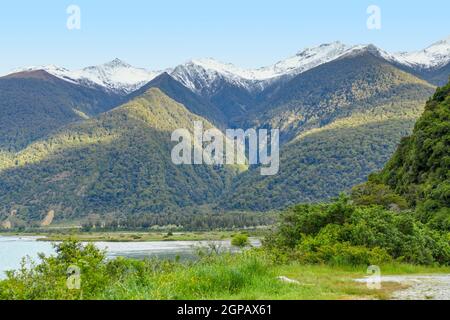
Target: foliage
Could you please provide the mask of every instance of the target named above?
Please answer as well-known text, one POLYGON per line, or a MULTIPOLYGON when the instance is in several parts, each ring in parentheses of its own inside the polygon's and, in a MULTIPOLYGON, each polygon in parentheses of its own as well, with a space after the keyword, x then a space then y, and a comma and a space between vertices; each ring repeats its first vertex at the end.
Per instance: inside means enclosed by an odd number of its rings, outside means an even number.
POLYGON ((450 231, 450 106, 450 84, 438 89, 432 98, 427 102, 424 113, 417 122, 411 136, 403 139, 394 155, 380 174, 372 175, 371 180, 377 183, 384 183, 408 201, 410 206, 416 207, 417 214, 422 222, 429 223, 432 227, 450 231))
POLYGON ((92 245, 82 245, 76 242, 70 241, 56 246, 56 257, 47 257, 41 256, 41 262, 29 268, 23 266, 20 270, 8 273, 8 278, 0 283, 0 299, 133 299, 200 299, 208 297, 234 295, 261 281, 277 282, 269 270, 270 263, 261 252, 255 251, 247 252, 237 255, 224 254, 206 256, 194 263, 185 263, 156 260, 138 260, 119 258, 112 260, 106 260, 104 253, 97 249, 92 245), (78 265, 81 270, 81 290, 71 290, 66 287, 67 268, 72 265, 78 265))
MULTIPOLYGON (((384 290, 371 290, 351 279, 365 276, 367 265, 339 265, 343 263, 355 263, 366 260, 368 254, 380 255, 381 251, 374 249, 369 252, 355 246, 337 245, 322 249, 320 258, 330 255, 336 258, 334 266, 300 264, 295 262, 283 265, 273 264, 271 257, 260 249, 252 249, 235 255, 223 254, 207 255, 194 262, 177 262, 158 260, 139 260, 120 258, 110 260, 104 259, 104 253, 89 245, 85 246, 75 242, 59 244, 56 257, 44 257, 39 264, 31 265, 9 273, 7 279, 0 281, 0 300, 9 299, 114 299, 118 300, 153 299, 285 299, 333 299, 369 297, 387 299, 389 284, 382 285, 384 290), (80 290, 69 290, 66 285, 67 267, 72 264, 82 266, 81 275, 80 290), (283 283, 276 278, 281 275, 300 281, 301 285, 283 283), (345 250, 340 256, 331 251, 345 250)), ((381 265, 384 274, 448 272, 448 268, 427 267, 390 263, 381 265)))
POLYGON ((67 241, 55 246, 56 252, 56 256, 48 256, 40 255, 41 262, 38 264, 32 264, 28 268, 25 259, 20 270, 12 271, 7 273, 8 280, 0 282, 0 299, 21 299, 25 300, 36 299, 78 299, 82 298, 87 299, 92 298, 104 289, 108 278, 107 271, 107 266, 104 252, 98 249, 92 244, 84 245, 75 241, 67 241), (80 271, 81 282, 83 285, 83 290, 71 290, 67 285, 69 267, 77 266, 80 271))
POLYGON ((93 214, 87 216, 82 223, 84 231, 99 230, 97 231, 140 230, 153 230, 173 228, 186 231, 225 230, 232 230, 242 228, 270 225, 274 222, 276 213, 272 212, 263 213, 246 211, 247 212, 232 211, 222 212, 224 211, 214 212, 215 210, 207 206, 200 208, 185 208, 172 211, 169 216, 166 212, 160 213, 137 213, 131 216, 122 213, 104 216, 93 214))
POLYGON ((352 188, 351 195, 352 199, 356 205, 378 205, 382 206, 386 209, 401 210, 408 208, 407 200, 395 193, 389 186, 369 181, 369 182, 362 184, 356 186, 352 188))
POLYGON ((384 262, 394 259, 401 261, 420 264, 429 264, 438 263, 446 265, 450 264, 450 240, 445 233, 433 230, 416 219, 410 211, 396 212, 390 211, 378 206, 358 206, 351 204, 347 197, 341 196, 339 200, 330 204, 308 205, 299 205, 285 211, 277 228, 266 241, 266 246, 272 250, 279 260, 294 259, 304 262, 315 263, 319 262, 345 264, 368 264, 384 262), (279 254, 285 250, 290 257, 285 254, 279 254))
POLYGON ((240 233, 235 235, 234 235, 231 240, 231 244, 234 246, 239 247, 241 248, 249 245, 250 244, 248 235, 246 234, 240 233))

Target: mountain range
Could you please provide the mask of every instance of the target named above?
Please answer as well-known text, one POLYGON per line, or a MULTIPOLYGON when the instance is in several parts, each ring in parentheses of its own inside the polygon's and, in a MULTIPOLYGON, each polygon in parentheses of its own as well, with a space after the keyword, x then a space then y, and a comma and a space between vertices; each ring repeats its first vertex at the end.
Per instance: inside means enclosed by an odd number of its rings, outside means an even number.
MULTIPOLYGON (((385 59, 402 67, 424 74, 432 74, 450 64, 450 37, 437 42, 422 50, 410 52, 389 53, 372 45, 347 45, 338 41, 300 50, 296 55, 279 61, 272 65, 255 69, 244 69, 229 63, 223 63, 211 58, 191 60, 183 64, 164 71, 152 71, 131 66, 117 58, 105 64, 72 71, 65 68, 53 65, 35 66, 15 69, 9 73, 14 73, 26 71, 43 70, 64 80, 86 85, 99 85, 111 91, 126 94, 138 89, 162 73, 167 72, 184 85, 197 93, 204 92, 218 87, 214 84, 219 80, 223 79, 238 86, 242 86, 250 90, 261 90, 269 84, 281 78, 294 76, 323 64, 357 52, 369 48, 385 59)), ((434 80, 436 85, 444 85, 447 79, 434 80)))
MULTIPOLYGON (((140 219, 158 216, 160 224, 180 224, 180 217, 216 214, 230 212, 278 210, 295 203, 327 200, 365 180, 369 174, 383 168, 402 138, 410 133, 425 104, 437 87, 447 82, 450 72, 450 37, 423 50, 412 53, 389 53, 372 45, 349 46, 336 42, 303 50, 294 56, 267 67, 249 70, 207 59, 193 60, 169 70, 155 72, 133 67, 117 59, 103 65, 72 71, 56 66, 31 67, 18 69, 0 79, 0 221, 8 221, 8 227, 48 221, 49 215, 56 221, 73 221, 77 223, 93 215, 140 219), (279 128, 281 141, 280 174, 273 176, 261 176, 256 166, 175 166, 170 160, 170 151, 175 142, 170 141, 170 133, 177 128, 192 128, 193 121, 203 121, 207 127, 226 128, 279 128)), ((248 221, 243 218, 236 223, 247 225, 248 221)))

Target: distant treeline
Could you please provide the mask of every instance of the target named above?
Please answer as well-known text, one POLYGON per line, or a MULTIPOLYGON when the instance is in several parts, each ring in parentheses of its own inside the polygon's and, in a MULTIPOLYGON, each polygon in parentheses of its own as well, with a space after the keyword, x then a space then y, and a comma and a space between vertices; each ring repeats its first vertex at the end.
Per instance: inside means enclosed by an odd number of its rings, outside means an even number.
POLYGON ((126 216, 121 217, 113 216, 109 216, 103 217, 99 215, 89 215, 82 224, 83 230, 87 231, 99 229, 108 230, 165 230, 204 231, 216 229, 222 229, 226 230, 247 228, 273 224, 276 217, 276 213, 229 212, 225 213, 210 214, 194 213, 158 214, 145 214, 134 217, 126 216))

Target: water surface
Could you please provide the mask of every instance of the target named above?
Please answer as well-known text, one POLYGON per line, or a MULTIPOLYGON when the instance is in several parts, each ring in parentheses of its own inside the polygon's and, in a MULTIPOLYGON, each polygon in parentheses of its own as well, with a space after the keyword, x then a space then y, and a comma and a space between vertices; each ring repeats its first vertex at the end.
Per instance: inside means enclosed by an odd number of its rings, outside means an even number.
MULTIPOLYGON (((202 241, 155 241, 153 242, 93 242, 97 247, 106 250, 108 258, 123 257, 142 259, 156 257, 154 258, 173 259, 178 256, 182 259, 190 259, 195 257, 197 249, 203 247, 207 247, 210 242, 202 241)), ((37 237, 25 236, 0 236, 0 279, 5 277, 5 271, 19 269, 22 258, 27 256, 34 261, 39 261, 38 254, 41 253, 48 255, 54 254, 54 249, 51 242, 37 241, 37 237)), ((229 239, 226 241, 212 241, 223 250, 232 250, 229 239)), ((253 246, 260 246, 260 241, 255 239, 251 240, 253 246)))

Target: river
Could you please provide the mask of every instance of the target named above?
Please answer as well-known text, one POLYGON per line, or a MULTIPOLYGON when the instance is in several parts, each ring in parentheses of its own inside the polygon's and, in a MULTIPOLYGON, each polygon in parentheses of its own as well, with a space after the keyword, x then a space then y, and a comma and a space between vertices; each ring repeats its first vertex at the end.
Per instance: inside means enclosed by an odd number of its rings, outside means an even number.
MULTIPOLYGON (((174 259, 177 255, 182 259, 191 259, 195 257, 197 248, 201 247, 205 247, 210 243, 205 241, 156 241, 152 242, 94 242, 97 247, 106 250, 108 258, 122 257, 135 258, 139 259, 155 257, 165 259, 174 259)), ((38 254, 41 253, 48 255, 54 254, 54 249, 51 242, 37 241, 37 237, 25 236, 21 237, 17 236, 0 236, 0 279, 5 277, 5 271, 10 270, 18 269, 22 260, 26 256, 35 261, 39 261, 38 254)), ((223 250, 233 250, 229 240, 225 241, 212 241, 216 244, 223 250)), ((257 239, 251 239, 252 246, 259 246, 261 242, 257 239)))

